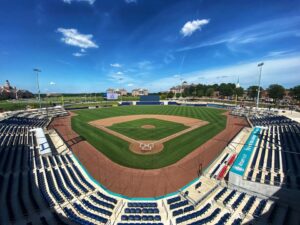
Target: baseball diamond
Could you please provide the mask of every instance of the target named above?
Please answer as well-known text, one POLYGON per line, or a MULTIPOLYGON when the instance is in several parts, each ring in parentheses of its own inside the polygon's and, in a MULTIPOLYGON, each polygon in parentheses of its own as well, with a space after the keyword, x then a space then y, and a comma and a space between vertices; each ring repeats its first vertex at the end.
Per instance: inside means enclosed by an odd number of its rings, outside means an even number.
MULTIPOLYGON (((154 169, 164 167, 176 162, 224 129, 226 125, 226 117, 223 110, 208 108, 176 107, 177 106, 140 106, 138 107, 131 106, 125 107, 96 110, 82 110, 76 111, 76 116, 72 117, 72 127, 77 133, 88 141, 97 149, 103 153, 113 161, 127 167, 146 169, 154 169), (206 126, 193 127, 194 129, 175 138, 164 142, 164 148, 159 154, 145 155, 138 155, 129 150, 130 142, 135 142, 125 138, 120 138, 115 134, 111 136, 111 126, 113 129, 115 121, 120 119, 120 116, 124 116, 135 115, 129 119, 143 118, 139 115, 154 115, 164 118, 160 115, 169 116, 179 116, 172 119, 186 117, 194 119, 190 120, 186 119, 182 121, 187 125, 193 121, 195 124, 195 119, 207 122, 206 126), (92 126, 102 121, 101 118, 106 120, 102 122, 110 126, 100 126, 101 130, 92 126), (112 123, 107 122, 110 117, 112 123)), ((129 137, 131 133, 136 133, 141 128, 137 127, 136 131, 132 130, 126 133, 129 137)))

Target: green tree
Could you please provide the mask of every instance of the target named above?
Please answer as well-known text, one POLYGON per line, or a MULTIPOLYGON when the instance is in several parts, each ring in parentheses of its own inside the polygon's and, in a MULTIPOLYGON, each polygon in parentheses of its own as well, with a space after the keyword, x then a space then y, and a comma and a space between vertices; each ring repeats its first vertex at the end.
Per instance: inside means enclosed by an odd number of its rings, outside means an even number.
POLYGON ((174 97, 174 93, 172 92, 168 92, 167 97, 168 98, 173 98, 174 97))
POLYGON ((219 91, 221 96, 232 96, 234 92, 235 86, 235 84, 229 84, 231 83, 225 84, 227 83, 221 83, 221 85, 219 87, 219 91))
POLYGON ((292 99, 295 99, 299 101, 300 99, 300 85, 298 85, 292 88, 291 89, 290 95, 294 98, 292 99))
POLYGON ((160 98, 161 100, 165 100, 167 96, 166 94, 160 94, 160 98))
POLYGON ((204 89, 201 89, 197 90, 197 97, 201 97, 204 96, 204 89))
POLYGON ((208 97, 212 97, 214 93, 214 88, 210 87, 209 89, 208 87, 205 93, 206 96, 208 97))
POLYGON ((176 98, 178 98, 182 95, 180 93, 176 93, 176 98))
POLYGON ((278 99, 282 99, 285 94, 285 88, 283 86, 276 84, 271 84, 268 88, 268 93, 269 97, 274 99, 275 101, 276 103, 278 99))
MULTIPOLYGON (((248 87, 247 91, 247 95, 248 97, 253 99, 257 97, 258 86, 254 85, 249 87, 248 87)), ((261 87, 261 91, 263 90, 261 87)))
POLYGON ((243 96, 244 92, 244 89, 241 87, 237 88, 235 88, 235 94, 240 97, 243 96))

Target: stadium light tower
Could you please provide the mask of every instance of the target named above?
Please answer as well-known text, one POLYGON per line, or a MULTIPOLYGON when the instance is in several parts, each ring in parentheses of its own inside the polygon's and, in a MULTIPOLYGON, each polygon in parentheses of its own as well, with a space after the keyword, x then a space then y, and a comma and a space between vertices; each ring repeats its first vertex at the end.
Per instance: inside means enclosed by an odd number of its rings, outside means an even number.
POLYGON ((180 94, 182 99, 182 95, 183 83, 182 84, 183 78, 181 76, 180 78, 181 84, 180 82, 181 87, 180 94))
POLYGON ((40 94, 39 79, 39 73, 42 71, 40 69, 34 68, 33 71, 36 72, 37 80, 38 95, 39 107, 41 110, 41 101, 40 94))
MULTIPOLYGON (((235 104, 237 107, 237 103, 238 97, 237 92, 236 90, 235 97, 235 104)), ((236 89, 240 88, 239 79, 239 75, 238 78, 236 85, 236 89)))
MULTIPOLYGON (((121 88, 119 89, 121 102, 122 102, 122 94, 121 89, 123 88, 121 88)), ((120 82, 118 83, 122 83, 123 78, 119 78, 119 80, 120 82)))
POLYGON ((262 66, 265 64, 262 62, 257 65, 260 69, 259 76, 258 87, 257 98, 256 107, 258 111, 259 104, 260 90, 261 76, 262 70, 262 66))

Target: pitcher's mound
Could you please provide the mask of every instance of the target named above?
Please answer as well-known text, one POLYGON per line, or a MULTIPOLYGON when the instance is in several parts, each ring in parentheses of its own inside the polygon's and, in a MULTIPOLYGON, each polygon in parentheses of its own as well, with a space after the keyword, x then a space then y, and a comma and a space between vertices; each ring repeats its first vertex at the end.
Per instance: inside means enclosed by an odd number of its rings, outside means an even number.
POLYGON ((141 128, 148 129, 154 129, 156 127, 153 125, 144 125, 142 126, 141 127, 141 128))

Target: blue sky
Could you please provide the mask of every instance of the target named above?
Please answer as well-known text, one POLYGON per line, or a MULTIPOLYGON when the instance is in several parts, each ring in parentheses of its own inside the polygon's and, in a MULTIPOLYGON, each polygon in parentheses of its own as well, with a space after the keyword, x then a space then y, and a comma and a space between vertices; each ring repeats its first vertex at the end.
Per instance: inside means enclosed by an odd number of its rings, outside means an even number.
POLYGON ((20 88, 36 91, 35 76, 32 69, 36 67, 41 69, 40 81, 42 92, 103 92, 109 87, 123 87, 129 90, 139 87, 148 88, 152 91, 164 91, 184 80, 189 82, 208 84, 226 82, 236 82, 238 76, 242 87, 257 84, 258 74, 257 62, 264 61, 262 84, 265 88, 272 83, 279 83, 289 88, 300 84, 300 1, 232 0, 228 1, 198 0, 91 0, 1 0, 0 15, 0 82, 2 83, 7 79, 20 88))

